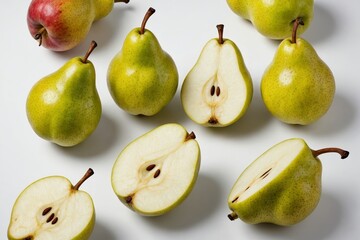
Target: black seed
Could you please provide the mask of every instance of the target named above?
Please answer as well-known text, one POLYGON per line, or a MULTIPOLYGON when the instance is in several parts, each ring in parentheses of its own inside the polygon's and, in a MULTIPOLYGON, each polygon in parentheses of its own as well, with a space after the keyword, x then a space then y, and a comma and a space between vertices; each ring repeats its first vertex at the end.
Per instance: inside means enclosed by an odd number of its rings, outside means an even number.
POLYGON ((268 176, 270 171, 273 169, 271 168, 269 169, 260 176, 260 178, 264 178, 268 176))
POLYGON ((210 93, 212 97, 215 93, 215 87, 214 84, 211 88, 210 93))
POLYGON ((216 95, 219 96, 221 92, 219 87, 217 87, 216 90, 216 95))
POLYGON ((154 164, 149 165, 146 169, 147 171, 151 171, 156 165, 154 164))
POLYGON ((53 212, 46 221, 48 223, 53 220, 53 219, 55 216, 55 215, 53 212))
POLYGON ((58 217, 55 217, 51 223, 54 225, 55 224, 58 222, 58 217))
POLYGON ((51 207, 47 207, 49 208, 44 209, 42 213, 43 217, 44 216, 50 212, 52 208, 51 207))
POLYGON ((239 197, 237 197, 231 202, 233 203, 239 199, 239 197))
POLYGON ((159 173, 161 172, 159 168, 155 173, 154 176, 154 178, 156 178, 161 174, 159 173))
POLYGON ((245 191, 249 189, 250 187, 249 185, 245 190, 245 191))

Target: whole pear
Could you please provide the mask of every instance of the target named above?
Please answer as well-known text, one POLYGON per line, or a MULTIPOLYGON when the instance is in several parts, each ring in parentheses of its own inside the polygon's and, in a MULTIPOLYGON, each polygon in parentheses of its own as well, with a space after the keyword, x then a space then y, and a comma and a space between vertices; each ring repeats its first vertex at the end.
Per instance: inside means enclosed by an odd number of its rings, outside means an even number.
POLYGON ((271 64, 267 68, 263 75, 261 83, 261 92, 263 100, 268 110, 277 118, 285 123, 294 124, 307 125, 316 121, 326 113, 332 104, 335 92, 335 80, 331 70, 320 58, 313 47, 306 40, 296 37, 296 30, 298 25, 301 24, 301 20, 297 20, 294 25, 294 32, 292 38, 284 39, 279 46, 271 64))
POLYGON ((123 44, 121 51, 114 57, 109 65, 107 77, 108 88, 111 95, 118 106, 127 112, 134 115, 142 115, 151 116, 156 114, 168 104, 175 94, 178 84, 178 72, 175 64, 170 55, 163 51, 157 39, 153 33, 144 27, 148 19, 155 11, 152 7, 147 12, 143 20, 141 28, 135 28, 128 34, 123 44))
POLYGON ((261 0, 257 1, 249 0, 227 0, 227 2, 232 11, 243 18, 250 21, 260 34, 272 39, 283 39, 291 36, 294 21, 298 18, 302 18, 304 23, 297 34, 303 33, 309 26, 313 18, 314 4, 314 0, 261 0))
POLYGON ((310 215, 317 206, 321 196, 321 185, 322 165, 318 156, 325 153, 339 153, 342 159, 349 157, 349 152, 339 148, 325 148, 317 150, 311 150, 304 140, 299 138, 291 138, 283 141, 273 146, 254 161, 242 172, 233 187, 228 197, 228 206, 232 212, 228 216, 231 221, 239 218, 248 224, 269 223, 285 226, 293 225, 300 222, 310 215))
POLYGON ((95 79, 95 70, 93 64, 88 60, 88 56, 96 46, 96 42, 93 41, 89 49, 84 58, 76 57, 71 59, 63 65, 60 69, 38 81, 32 88, 29 93, 26 104, 27 117, 33 129, 38 135, 46 140, 50 141, 62 146, 74 146, 85 140, 96 128, 101 118, 102 109, 100 99, 96 88, 95 79))
POLYGON ((90 29, 93 22, 105 17, 112 11, 114 2, 124 2, 128 4, 129 0, 46 0, 32 0, 29 6, 27 14, 27 22, 28 28, 33 38, 39 41, 39 45, 54 51, 65 51, 73 48, 85 39, 90 29))

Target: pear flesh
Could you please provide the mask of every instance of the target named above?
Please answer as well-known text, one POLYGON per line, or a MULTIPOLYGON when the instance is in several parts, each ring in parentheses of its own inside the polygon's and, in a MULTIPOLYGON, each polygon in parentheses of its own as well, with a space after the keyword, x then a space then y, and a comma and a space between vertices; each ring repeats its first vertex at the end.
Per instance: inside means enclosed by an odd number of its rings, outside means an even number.
POLYGON ((225 39, 220 44, 218 39, 211 39, 204 47, 197 62, 186 77, 183 83, 181 93, 181 99, 184 110, 189 117, 195 122, 204 126, 217 127, 222 127, 227 126, 235 122, 244 115, 252 99, 253 89, 251 77, 245 65, 240 51, 233 41, 225 39))
POLYGON ((161 215, 171 210, 180 204, 188 195, 191 191, 196 181, 200 165, 200 150, 193 133, 188 133, 183 127, 178 124, 165 124, 149 132, 130 143, 119 155, 113 167, 112 176, 112 186, 115 193, 122 202, 131 209, 142 215, 151 216, 161 215))
POLYGON ((61 239, 65 240, 72 239, 89 239, 95 223, 95 211, 93 202, 91 196, 86 192, 74 189, 74 187, 68 179, 62 176, 49 176, 36 181, 30 185, 20 194, 15 203, 12 211, 10 223, 8 230, 8 235, 9 239, 32 239, 36 240, 55 239, 61 239))
MULTIPOLYGON (((316 156, 322 153, 311 150, 307 145, 303 139, 295 138, 286 140, 275 145, 263 154, 247 167, 239 177, 233 187, 228 197, 228 204, 232 212, 228 217, 232 220, 239 218, 248 224, 269 223, 285 226, 296 224, 306 218, 316 207, 320 199, 321 193, 321 180, 322 166, 320 161, 316 156)), ((349 152, 341 150, 342 158, 346 158, 349 152)))

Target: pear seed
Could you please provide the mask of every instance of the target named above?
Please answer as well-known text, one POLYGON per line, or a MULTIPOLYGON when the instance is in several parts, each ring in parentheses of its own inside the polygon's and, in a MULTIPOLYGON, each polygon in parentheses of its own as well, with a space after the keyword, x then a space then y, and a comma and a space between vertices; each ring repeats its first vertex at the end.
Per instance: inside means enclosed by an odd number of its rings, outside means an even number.
POLYGON ((161 170, 160 172, 160 168, 159 170, 158 168, 154 175, 154 178, 157 178, 160 174, 161 170))
POLYGON ((245 191, 249 189, 250 187, 249 185, 245 190, 245 191))
POLYGON ((212 97, 215 93, 215 87, 214 84, 211 88, 210 93, 212 97))
POLYGON ((156 165, 154 164, 149 165, 146 169, 147 171, 151 171, 156 165))
POLYGON ((219 87, 217 87, 216 90, 216 95, 219 96, 221 92, 219 87))
POLYGON ((51 223, 54 225, 55 224, 58 222, 58 217, 55 217, 51 223))
POLYGON ((273 169, 271 168, 269 169, 260 176, 260 178, 264 178, 263 179, 269 175, 269 172, 273 169))
POLYGON ((233 203, 239 199, 239 197, 237 197, 231 202, 233 203))
POLYGON ((44 209, 42 213, 43 216, 47 215, 51 210, 53 208, 49 207, 45 209, 44 209))
POLYGON ((53 219, 55 216, 55 215, 53 212, 46 221, 48 223, 53 220, 53 219))

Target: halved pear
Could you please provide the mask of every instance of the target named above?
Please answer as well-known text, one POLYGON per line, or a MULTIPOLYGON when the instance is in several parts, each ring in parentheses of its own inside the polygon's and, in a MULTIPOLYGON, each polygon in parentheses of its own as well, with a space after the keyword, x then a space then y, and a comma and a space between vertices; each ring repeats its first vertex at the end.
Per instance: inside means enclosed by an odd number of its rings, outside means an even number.
POLYGON ((223 39, 223 25, 217 25, 219 34, 219 38, 210 40, 204 47, 197 62, 186 77, 183 83, 181 91, 181 99, 184 110, 190 119, 199 124, 212 127, 223 127, 234 123, 244 115, 252 99, 253 91, 252 79, 245 65, 241 52, 235 43, 228 39, 223 39))
POLYGON ((123 203, 131 209, 142 215, 151 216, 155 216, 163 214, 171 210, 177 206, 186 198, 193 188, 197 178, 200 165, 200 149, 193 132, 189 133, 180 124, 170 123, 158 127, 138 138, 125 147, 118 157, 113 167, 111 179, 114 192, 123 203))
POLYGON ((89 238, 94 227, 95 221, 95 211, 93 202, 91 196, 86 192, 79 190, 81 184, 94 173, 92 169, 89 169, 80 181, 74 187, 68 179, 62 176, 49 176, 36 181, 28 186, 19 196, 13 206, 10 223, 8 229, 8 238, 14 240, 42 240, 55 239, 60 240, 79 239, 84 240, 89 238))
POLYGON ((350 153, 346 151, 338 148, 326 148, 318 150, 311 150, 303 139, 297 138, 293 138, 280 142, 271 148, 250 164, 240 176, 234 185, 228 197, 228 205, 233 212, 227 216, 232 220, 239 218, 245 222, 251 224, 264 223, 271 223, 286 226, 295 224, 306 218, 315 208, 320 200, 321 190, 321 180, 322 166, 318 156, 323 153, 336 152, 340 154, 342 158, 346 158, 350 153))

